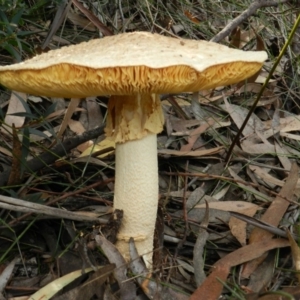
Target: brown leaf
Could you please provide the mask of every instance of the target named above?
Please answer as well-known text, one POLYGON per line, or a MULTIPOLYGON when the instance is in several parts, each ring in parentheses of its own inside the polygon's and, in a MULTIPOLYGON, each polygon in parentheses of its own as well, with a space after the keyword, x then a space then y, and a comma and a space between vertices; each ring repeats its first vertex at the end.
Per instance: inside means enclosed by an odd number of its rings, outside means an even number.
POLYGON ((289 230, 287 228, 286 233, 287 233, 290 244, 291 247, 293 260, 295 268, 297 272, 296 275, 298 279, 298 284, 300 281, 300 272, 299 274, 300 268, 300 249, 297 243, 294 239, 289 230))
POLYGON ((236 180, 237 180, 237 184, 242 188, 247 191, 251 192, 253 195, 255 197, 260 200, 265 201, 271 201, 272 199, 270 196, 266 195, 261 192, 257 191, 254 187, 246 185, 240 182, 242 182, 243 181, 241 177, 240 177, 234 172, 233 168, 229 167, 228 169, 230 173, 231 176, 236 180))
POLYGON ((87 97, 86 100, 86 107, 88 118, 88 130, 95 128, 104 122, 103 120, 103 116, 99 105, 96 100, 96 97, 87 97))
MULTIPOLYGON (((274 200, 269 207, 260 220, 274 226, 278 226, 290 203, 286 199, 291 199, 294 193, 298 179, 298 168, 296 163, 293 163, 288 177, 285 184, 281 190, 279 194, 274 200)), ((264 230, 260 228, 254 228, 250 236, 249 241, 251 245, 254 245, 260 241, 264 240, 269 242, 272 238, 273 234, 264 230)), ((251 262, 246 265, 243 271, 243 276, 248 278, 261 262, 265 257, 261 257, 251 262)))
MULTIPOLYGON (((210 202, 209 204, 209 208, 212 209, 217 209, 227 211, 231 211, 243 213, 244 211, 249 209, 253 209, 257 210, 259 208, 258 205, 244 201, 217 201, 213 202, 210 202)), ((206 204, 204 202, 203 204, 199 204, 194 207, 196 208, 206 208, 206 204)))
POLYGON ((76 0, 72 0, 73 4, 92 22, 99 30, 101 32, 106 36, 110 36, 113 35, 113 32, 106 26, 91 12, 83 6, 80 2, 76 0))
MULTIPOLYGON (((257 45, 256 49, 257 51, 261 51, 265 50, 265 48, 264 43, 262 39, 259 35, 255 33, 256 37, 257 45)), ((246 80, 248 81, 246 82, 251 83, 255 82, 260 73, 260 70, 253 75, 246 80)))
POLYGON ((270 144, 262 143, 256 144, 252 144, 254 143, 250 140, 246 139, 241 143, 241 146, 244 152, 254 155, 257 154, 273 153, 275 152, 274 145, 270 144))
POLYGON ((63 134, 70 121, 73 114, 77 108, 80 102, 80 99, 78 98, 73 98, 71 99, 64 117, 62 122, 60 126, 59 132, 57 134, 57 138, 60 138, 63 134))
POLYGON ((73 24, 82 28, 83 28, 88 31, 94 32, 96 31, 96 27, 91 23, 91 21, 86 18, 82 17, 77 13, 71 12, 73 11, 69 11, 68 10, 67 17, 73 24))
POLYGON ((223 147, 216 147, 214 148, 201 150, 189 151, 183 152, 185 151, 181 151, 169 149, 162 149, 158 150, 158 154, 166 155, 183 156, 188 156, 193 157, 211 155, 216 154, 223 150, 223 147))
POLYGON ((272 279, 274 276, 274 266, 276 263, 276 252, 274 251, 270 251, 267 256, 265 260, 259 265, 256 271, 251 276, 249 282, 247 286, 247 290, 248 290, 256 292, 264 291, 266 290, 268 286, 270 286, 272 279))
POLYGON ((190 134, 188 138, 188 144, 182 146, 180 150, 181 151, 191 151, 195 143, 196 142, 200 135, 207 131, 215 122, 213 119, 209 119, 208 121, 190 132, 190 134))
POLYGON ((212 272, 202 285, 196 289, 196 290, 191 296, 189 300, 197 300, 201 299, 212 300, 218 299, 221 293, 223 287, 220 283, 219 280, 224 282, 229 274, 230 268, 228 265, 217 265, 212 272))
POLYGON ((273 185, 283 186, 284 185, 284 181, 278 179, 272 176, 264 169, 257 166, 249 165, 249 169, 259 178, 265 182, 270 184, 273 185))
MULTIPOLYGON (((290 204, 289 199, 292 199, 294 192, 298 179, 298 168, 296 163, 293 163, 291 168, 290 173, 286 180, 286 182, 279 194, 274 200, 264 214, 260 220, 277 227, 286 211, 286 210, 290 204)), ((252 233, 250 238, 251 242, 255 242, 267 237, 272 238, 273 236, 268 233, 264 230, 258 229, 254 229, 252 233)))
POLYGON ((151 278, 152 274, 148 271, 142 259, 138 254, 132 237, 129 242, 129 249, 131 260, 130 267, 138 282, 141 288, 148 297, 150 299, 163 299, 182 300, 186 300, 189 298, 182 294, 175 286, 174 290, 170 285, 165 286, 156 281, 151 278))
MULTIPOLYGON (((242 201, 216 201, 214 202, 210 202, 209 205, 210 209, 218 209, 220 210, 237 212, 250 216, 252 216, 255 214, 259 207, 256 205, 248 202, 242 201)), ((246 245, 246 228, 247 224, 245 222, 233 217, 231 217, 229 221, 229 225, 231 232, 239 241, 242 245, 246 245)), ((204 208, 204 204, 199 204, 194 207, 195 208, 204 208)))
POLYGON ((112 272, 113 272, 115 268, 115 264, 110 264, 100 268, 100 269, 93 273, 87 281, 79 286, 59 296, 53 298, 53 300, 62 300, 85 299, 91 299, 94 295, 98 295, 99 299, 101 297, 104 289, 102 286, 107 279, 112 272))
POLYGON ((288 157, 289 153, 284 146, 279 144, 275 141, 274 142, 275 150, 278 158, 280 162, 284 169, 289 170, 291 169, 291 166, 292 164, 288 157))
POLYGON ((238 249, 225 256, 212 266, 212 272, 205 281, 193 294, 190 298, 190 300, 196 300, 200 299, 213 300, 218 299, 221 294, 223 287, 222 281, 226 281, 228 275, 231 267, 241 264, 261 256, 267 251, 277 248, 281 248, 289 246, 289 242, 285 239, 273 239, 271 240, 267 240, 261 241, 257 243, 248 245, 238 249))
POLYGON ((115 278, 119 283, 121 299, 128 300, 134 299, 136 295, 135 287, 133 282, 128 280, 127 273, 127 268, 125 260, 115 246, 105 238, 99 235, 98 234, 95 238, 96 243, 100 246, 110 262, 115 264, 116 266, 114 273, 115 278))
POLYGON ((241 37, 241 31, 240 27, 235 27, 237 28, 234 28, 230 36, 230 47, 240 49, 241 37))
POLYGON ((262 38, 259 34, 256 34, 256 40, 257 44, 256 49, 258 51, 264 51, 265 49, 265 44, 262 38))
POLYGON ((21 169, 22 149, 22 145, 20 141, 15 127, 13 123, 12 128, 13 132, 13 136, 12 163, 11 170, 8 181, 7 185, 12 185, 20 183, 21 179, 21 169))
POLYGON ((13 91, 9 100, 9 103, 7 112, 3 123, 1 127, 0 126, 1 132, 7 132, 11 133, 12 132, 12 128, 11 127, 13 123, 17 128, 23 126, 25 120, 25 116, 17 116, 12 114, 19 113, 25 113, 26 111, 22 103, 19 98, 22 98, 26 103, 27 99, 27 95, 25 93, 21 93, 13 91))
POLYGON ((187 10, 184 10, 184 15, 190 19, 193 23, 198 24, 200 23, 200 21, 194 14, 187 10))
POLYGON ((201 227, 199 227, 198 235, 197 238, 193 251, 193 256, 194 274, 196 285, 199 286, 206 278, 205 272, 204 271, 204 267, 205 263, 203 258, 203 254, 205 247, 206 242, 208 238, 209 234, 206 229, 208 225, 209 221, 209 208, 207 200, 205 203, 206 204, 206 208, 205 215, 201 223, 201 227))
MULTIPOLYGON (((235 123, 238 128, 240 128, 244 121, 249 111, 248 109, 237 105, 231 104, 225 99, 224 98, 225 105, 221 105, 222 108, 227 111, 230 115, 230 116, 235 123)), ((263 130, 265 126, 263 122, 254 114, 252 114, 244 130, 243 131, 243 135, 246 136, 254 134, 256 130, 263 130)))
MULTIPOLYGON (((229 221, 229 227, 233 236, 235 236, 238 241, 239 241, 241 245, 246 245, 247 232, 246 231, 247 227, 247 223, 234 217, 231 217, 229 221)), ((258 208, 259 207, 249 207, 249 208, 241 210, 240 209, 240 213, 244 214, 248 216, 254 216, 258 208)))

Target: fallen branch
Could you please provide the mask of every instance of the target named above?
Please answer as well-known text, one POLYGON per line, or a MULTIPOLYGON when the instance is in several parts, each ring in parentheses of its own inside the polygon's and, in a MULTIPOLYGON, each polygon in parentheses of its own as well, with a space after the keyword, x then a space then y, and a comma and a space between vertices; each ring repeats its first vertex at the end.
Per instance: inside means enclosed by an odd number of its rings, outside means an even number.
POLYGON ((288 0, 256 0, 240 15, 234 19, 226 26, 216 35, 210 40, 210 41, 218 43, 219 42, 229 35, 232 31, 232 30, 236 28, 243 22, 251 16, 254 15, 257 10, 264 7, 278 6, 280 4, 286 3, 290 1, 288 0))
POLYGON ((76 221, 95 222, 99 222, 103 224, 107 223, 107 219, 99 218, 97 213, 89 212, 72 212, 58 208, 51 207, 44 205, 31 202, 24 200, 19 199, 0 195, 0 208, 8 210, 23 212, 27 212, 34 213, 40 215, 45 215, 50 216, 56 218, 68 219, 76 221))

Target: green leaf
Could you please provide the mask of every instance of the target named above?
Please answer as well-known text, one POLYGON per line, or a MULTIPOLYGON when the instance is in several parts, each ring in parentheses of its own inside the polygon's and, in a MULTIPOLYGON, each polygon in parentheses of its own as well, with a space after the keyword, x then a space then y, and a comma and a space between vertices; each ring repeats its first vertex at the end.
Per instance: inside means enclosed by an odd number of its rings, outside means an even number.
POLYGON ((11 20, 11 23, 18 25, 20 21, 25 9, 23 8, 21 8, 13 17, 11 20))
POLYGON ((3 22, 3 26, 4 25, 6 29, 8 34, 13 34, 13 31, 10 24, 9 20, 8 20, 6 15, 5 14, 1 9, 0 11, 0 20, 4 21, 3 22))
POLYGON ((21 60, 21 56, 17 50, 10 44, 6 42, 5 41, 4 45, 1 46, 12 55, 17 61, 17 62, 21 62, 22 58, 21 60))

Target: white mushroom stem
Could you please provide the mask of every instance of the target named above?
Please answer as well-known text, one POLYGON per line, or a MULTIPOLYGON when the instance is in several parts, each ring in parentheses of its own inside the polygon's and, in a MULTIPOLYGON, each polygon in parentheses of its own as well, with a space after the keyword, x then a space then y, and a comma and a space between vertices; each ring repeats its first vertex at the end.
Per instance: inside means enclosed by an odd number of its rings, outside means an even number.
POLYGON ((142 255, 147 266, 151 268, 153 252, 153 241, 157 211, 158 201, 158 178, 157 155, 157 140, 155 134, 150 134, 139 140, 129 141, 125 143, 116 145, 116 170, 114 208, 123 210, 124 214, 121 228, 118 235, 117 247, 124 256, 126 260, 129 260, 129 250, 128 246, 129 238, 133 237, 139 254, 142 255))
POLYGON ((136 95, 116 96, 112 96, 109 101, 106 131, 107 136, 113 138, 116 143, 116 163, 114 209, 123 209, 123 221, 118 235, 116 244, 119 250, 128 262, 130 258, 129 251, 129 240, 131 236, 134 240, 139 254, 143 256, 147 266, 152 269, 153 241, 157 213, 158 199, 158 181, 157 146, 156 134, 162 131, 163 127, 164 119, 160 100, 157 94, 137 94, 136 95))

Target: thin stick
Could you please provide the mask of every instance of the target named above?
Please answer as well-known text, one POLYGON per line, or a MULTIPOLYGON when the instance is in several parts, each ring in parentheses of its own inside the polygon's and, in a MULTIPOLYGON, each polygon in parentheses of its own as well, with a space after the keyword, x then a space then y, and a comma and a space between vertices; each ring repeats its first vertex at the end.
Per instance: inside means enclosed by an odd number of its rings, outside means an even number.
POLYGON ((226 26, 216 35, 210 40, 210 41, 218 43, 219 42, 229 35, 232 31, 232 30, 236 28, 243 22, 251 16, 255 14, 255 13, 259 8, 266 7, 277 6, 280 4, 286 3, 289 1, 287 0, 280 0, 282 1, 276 0, 257 0, 250 4, 248 8, 240 15, 234 19, 226 26))
MULTIPOLYGON (((57 202, 72 196, 85 192, 98 186, 106 184, 115 180, 113 178, 102 181, 96 182, 90 185, 78 190, 64 194, 64 195, 57 198, 53 200, 47 202, 45 205, 51 205, 57 203, 57 202)), ((27 213, 22 216, 18 218, 13 220, 14 221, 9 222, 9 225, 13 225, 27 218, 33 214, 31 213, 27 213)))

